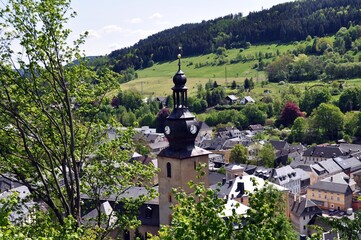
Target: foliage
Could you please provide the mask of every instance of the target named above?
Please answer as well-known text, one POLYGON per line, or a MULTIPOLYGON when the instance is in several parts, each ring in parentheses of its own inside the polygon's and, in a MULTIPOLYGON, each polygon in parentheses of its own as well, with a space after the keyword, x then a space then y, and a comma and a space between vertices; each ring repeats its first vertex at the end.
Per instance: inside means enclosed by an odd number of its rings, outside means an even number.
MULTIPOLYGON (((146 183, 153 175, 154 169, 136 162, 129 162, 129 155, 135 150, 131 138, 133 134, 132 130, 121 132, 117 130, 118 124, 110 121, 118 137, 112 141, 107 138, 108 127, 99 117, 100 109, 109 104, 105 97, 107 93, 118 86, 118 81, 110 70, 105 69, 95 72, 88 68, 81 57, 79 49, 84 40, 85 35, 74 41, 74 45, 67 44, 71 31, 64 28, 68 18, 74 17, 76 13, 70 12, 70 0, 52 0, 34 1, 10 0, 5 8, 1 9, 2 28, 10 30, 1 36, 0 95, 0 174, 10 173, 21 183, 29 188, 33 198, 45 204, 54 221, 55 226, 71 226, 75 230, 82 224, 81 213, 82 193, 94 199, 94 209, 100 209, 100 199, 106 199, 112 194, 117 197, 115 203, 127 200, 117 196, 127 188, 146 183), (19 55, 13 51, 13 42, 19 42, 24 52, 19 55), (76 57, 78 64, 68 64, 76 57)), ((132 227, 138 222, 134 222, 135 212, 124 212, 116 222, 125 228, 132 227)), ((107 222, 106 216, 100 214, 95 224, 100 227, 107 222)), ((153 196, 144 196, 134 201, 134 208, 142 201, 153 196)), ((120 225, 105 226, 106 230, 112 230, 120 225)))
POLYGON ((325 223, 332 227, 333 230, 337 231, 340 235, 341 239, 354 240, 358 240, 360 235, 361 229, 361 211, 357 211, 356 213, 355 211, 355 218, 351 220, 347 217, 337 218, 330 218, 324 217, 323 220, 325 223))
POLYGON ((245 147, 241 144, 236 144, 232 149, 231 151, 229 160, 233 163, 240 163, 244 164, 247 163, 248 157, 248 151, 246 147, 245 147))
POLYGON ((344 90, 339 99, 338 105, 342 112, 358 110, 360 110, 361 106, 361 88, 348 88, 344 90))
MULTIPOLYGON (((132 47, 115 50, 108 55, 109 61, 116 72, 129 68, 140 69, 150 67, 156 62, 165 62, 171 60, 176 56, 179 43, 183 45, 183 54, 187 56, 200 55, 214 52, 218 49, 227 48, 245 48, 249 47, 250 43, 255 44, 267 41, 272 42, 287 42, 306 39, 308 35, 321 37, 335 33, 342 27, 347 27, 350 22, 359 23, 361 18, 358 10, 361 6, 358 1, 348 0, 321 0, 319 1, 312 1, 290 2, 278 5, 266 10, 255 12, 251 12, 247 17, 243 17, 242 14, 232 14, 212 20, 206 21, 196 24, 184 24, 180 26, 160 32, 146 39, 140 41, 132 47), (347 5, 347 12, 345 9, 347 5)), ((311 49, 312 41, 308 53, 313 53, 322 54, 324 49, 327 49, 327 41, 317 41, 311 49)), ((344 39, 344 35, 339 35, 344 39)), ((240 61, 239 57, 236 61, 240 61)))
POLYGON ((292 102, 287 102, 281 112, 280 121, 280 123, 286 126, 292 125, 295 119, 299 117, 303 117, 304 115, 300 110, 298 106, 292 102))
POLYGON ((329 102, 331 98, 331 94, 330 93, 327 89, 323 87, 318 87, 316 86, 312 88, 305 91, 300 100, 300 106, 301 110, 306 112, 309 116, 311 114, 312 110, 318 107, 321 103, 325 103, 329 102))
MULTIPOLYGON (((226 200, 217 198, 217 190, 206 189, 202 184, 195 184, 191 182, 189 184, 195 193, 187 195, 185 192, 178 190, 176 193, 177 204, 173 206, 172 224, 169 226, 162 226, 160 230, 160 239, 267 239, 298 239, 290 223, 284 215, 284 206, 279 202, 283 202, 283 197, 281 193, 270 185, 261 188, 256 188, 255 192, 250 194, 250 208, 245 216, 238 216, 234 210, 230 216, 224 217, 223 218, 226 200)), ((233 207, 238 208, 237 204, 233 207)), ((152 239, 159 239, 155 237, 152 239)))
POLYGON ((318 128, 325 137, 330 140, 335 140, 339 137, 339 133, 344 130, 344 118, 343 114, 338 107, 331 104, 321 103, 321 105, 315 109, 313 111, 311 116, 314 127, 318 128))
POLYGON ((258 154, 258 156, 263 166, 270 168, 273 168, 275 164, 276 154, 275 155, 275 150, 272 145, 273 144, 267 143, 261 148, 261 149, 258 154))
POLYGON ((291 133, 289 137, 289 141, 294 142, 298 142, 303 143, 306 137, 308 128, 307 121, 304 117, 300 117, 296 118, 293 125, 291 129, 291 133))

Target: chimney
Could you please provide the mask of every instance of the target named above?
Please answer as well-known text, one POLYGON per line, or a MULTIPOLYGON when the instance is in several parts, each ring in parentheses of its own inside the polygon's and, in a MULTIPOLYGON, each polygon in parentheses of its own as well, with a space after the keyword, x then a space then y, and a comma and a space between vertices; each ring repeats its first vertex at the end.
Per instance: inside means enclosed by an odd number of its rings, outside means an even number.
POLYGON ((298 239, 302 240, 306 240, 306 238, 307 240, 306 235, 302 235, 304 234, 300 235, 300 238, 298 239))
POLYGON ((333 182, 333 176, 331 176, 330 181, 331 182, 333 182))
POLYGON ((226 182, 226 178, 222 178, 222 187, 226 182))
POLYGON ((239 194, 237 195, 241 196, 245 193, 244 184, 244 182, 239 182, 237 183, 237 187, 236 191, 239 191, 239 194))

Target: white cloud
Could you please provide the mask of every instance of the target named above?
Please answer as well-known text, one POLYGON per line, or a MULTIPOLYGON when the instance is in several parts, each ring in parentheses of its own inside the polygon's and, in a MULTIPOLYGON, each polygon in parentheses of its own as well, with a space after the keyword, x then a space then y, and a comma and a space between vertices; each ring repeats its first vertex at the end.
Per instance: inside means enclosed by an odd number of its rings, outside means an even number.
POLYGON ((138 24, 143 22, 144 21, 140 18, 133 18, 127 22, 130 22, 128 23, 134 24, 138 24))
POLYGON ((150 19, 154 20, 155 19, 159 19, 163 18, 163 15, 159 13, 155 13, 149 17, 150 19))
POLYGON ((123 29, 120 27, 116 25, 110 25, 103 27, 102 30, 103 31, 106 33, 122 32, 123 32, 123 29))
POLYGON ((88 35, 88 37, 91 39, 97 39, 101 38, 101 34, 97 31, 92 29, 88 30, 87 29, 88 35))
POLYGON ((114 43, 107 46, 107 48, 111 51, 119 49, 123 47, 123 46, 117 43, 114 43))

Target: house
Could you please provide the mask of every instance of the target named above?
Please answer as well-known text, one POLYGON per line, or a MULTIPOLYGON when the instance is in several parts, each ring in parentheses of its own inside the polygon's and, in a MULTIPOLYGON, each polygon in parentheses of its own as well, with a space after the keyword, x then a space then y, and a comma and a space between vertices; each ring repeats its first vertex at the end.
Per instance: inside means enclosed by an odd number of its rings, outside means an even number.
POLYGON ((0 193, 10 190, 17 187, 22 186, 17 180, 8 174, 4 174, 6 175, 0 176, 0 193))
MULTIPOLYGON (((158 233, 159 227, 159 197, 156 197, 143 203, 136 212, 136 217, 141 223, 137 230, 138 230, 141 235, 144 236, 148 233, 155 235, 158 233)), ((146 187, 130 187, 120 194, 116 195, 112 194, 101 200, 101 207, 102 211, 115 220, 113 216, 109 215, 112 209, 115 212, 120 212, 124 211, 124 202, 120 201, 122 199, 136 199, 140 198, 144 196, 149 196, 149 192, 146 187)), ((82 215, 83 221, 93 216, 97 216, 97 211, 94 211, 94 200, 86 194, 82 194, 81 196, 83 203, 82 211, 82 215)), ((135 231, 124 233, 123 239, 133 239, 135 236, 135 231)), ((154 187, 153 189, 156 193, 159 191, 158 187, 154 187)))
POLYGON ((251 131, 260 132, 258 131, 263 131, 264 130, 264 126, 263 126, 259 124, 254 124, 256 125, 249 125, 248 129, 251 131))
POLYGON ((213 153, 209 154, 209 165, 213 165, 213 168, 217 169, 220 168, 226 164, 225 159, 225 155, 223 154, 216 153, 213 153))
POLYGON ((273 147, 276 150, 280 150, 287 149, 289 148, 289 144, 285 141, 274 140, 270 140, 269 142, 273 147))
POLYGON ((361 170, 361 161, 352 156, 349 156, 345 157, 341 157, 333 158, 333 161, 341 167, 343 171, 344 172, 349 175, 359 170, 361 170))
POLYGON ((228 104, 232 105, 233 104, 238 103, 236 102, 240 99, 236 96, 234 95, 230 95, 226 96, 226 98, 227 102, 228 100, 228 104))
POLYGON ((351 207, 352 203, 352 192, 351 188, 348 183, 334 182, 333 177, 329 177, 331 178, 319 181, 314 184, 310 185, 307 189, 307 198, 313 201, 322 209, 326 210, 333 209, 342 210, 344 211, 351 207))
POLYGON ((295 194, 300 193, 301 189, 301 177, 297 175, 297 172, 288 165, 280 168, 273 169, 272 173, 270 177, 270 181, 283 187, 288 188, 291 193, 295 194))
POLYGON ((168 99, 167 97, 163 97, 159 96, 157 97, 156 98, 156 99, 161 107, 164 108, 162 107, 167 107, 168 103, 168 99))
POLYGON ((300 194, 306 194, 307 187, 310 185, 310 176, 307 172, 300 168, 294 168, 294 171, 296 171, 296 175, 300 177, 300 185, 301 189, 300 190, 300 194))
POLYGON ((27 223, 31 221, 34 216, 33 215, 33 209, 37 206, 41 206, 41 204, 37 203, 30 199, 31 194, 28 188, 29 187, 27 187, 23 185, 18 186, 18 187, 10 189, 7 191, 1 193, 0 195, 0 199, 5 199, 9 197, 14 193, 16 192, 19 199, 18 203, 16 204, 9 215, 9 221, 14 224, 27 223))
POLYGON ((246 96, 240 100, 240 103, 244 105, 248 103, 255 103, 255 101, 252 97, 248 96, 246 96))
POLYGON ((317 163, 319 165, 324 169, 327 171, 328 175, 331 175, 342 172, 343 169, 331 158, 331 159, 324 160, 317 163))
POLYGON ((314 146, 307 149, 303 154, 303 159, 304 163, 309 162, 313 163, 328 159, 330 158, 342 156, 344 153, 339 146, 336 146, 331 145, 327 146, 314 146))
POLYGON ((211 139, 213 131, 214 130, 210 127, 204 122, 199 122, 199 130, 196 141, 201 141, 205 139, 211 139))
POLYGON ((157 154, 164 149, 169 146, 169 142, 165 141, 161 141, 163 142, 150 143, 149 146, 151 150, 152 153, 157 154))
POLYGON ((289 202, 290 208, 290 219, 293 226, 295 230, 301 234, 303 234, 307 235, 308 233, 308 226, 312 220, 315 216, 322 216, 322 210, 312 201, 306 198, 296 194, 290 194, 289 200, 291 201, 289 202))
MULTIPOLYGON (((249 194, 254 193, 257 188, 262 188, 267 184, 265 180, 256 176, 252 176, 246 175, 248 176, 238 176, 234 178, 227 180, 224 177, 220 187, 217 183, 210 186, 211 189, 219 189, 217 197, 229 200, 234 200, 247 206, 249 206, 249 194)), ((288 190, 282 187, 272 183, 267 183, 281 191, 286 195, 288 200, 288 190)))

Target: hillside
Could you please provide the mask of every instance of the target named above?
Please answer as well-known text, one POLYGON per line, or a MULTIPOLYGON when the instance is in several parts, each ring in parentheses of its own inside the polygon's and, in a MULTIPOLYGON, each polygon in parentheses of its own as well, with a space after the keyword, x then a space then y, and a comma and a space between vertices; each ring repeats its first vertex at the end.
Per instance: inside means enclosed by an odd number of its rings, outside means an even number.
POLYGON ((112 69, 116 72, 121 72, 129 68, 140 69, 150 67, 155 63, 172 60, 177 53, 178 46, 182 45, 184 56, 196 56, 206 54, 213 53, 220 47, 224 47, 228 49, 235 48, 245 48, 249 42, 253 45, 262 43, 273 42, 286 42, 304 40, 308 35, 321 37, 327 35, 336 33, 343 26, 349 26, 350 23, 359 24, 361 20, 361 1, 349 0, 301 0, 277 5, 267 10, 251 13, 245 17, 240 14, 224 16, 216 19, 195 24, 187 24, 160 32, 140 41, 132 47, 117 50, 93 63, 96 67, 106 66, 112 69))

